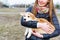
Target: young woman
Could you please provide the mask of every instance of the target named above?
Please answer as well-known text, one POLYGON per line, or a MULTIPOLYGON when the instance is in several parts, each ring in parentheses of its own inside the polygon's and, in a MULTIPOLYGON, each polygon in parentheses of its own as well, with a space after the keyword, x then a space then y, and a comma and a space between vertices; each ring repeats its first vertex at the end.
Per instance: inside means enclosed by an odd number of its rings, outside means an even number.
MULTIPOLYGON (((58 36, 60 34, 59 29, 60 31, 59 25, 55 12, 53 4, 53 0, 36 0, 34 6, 28 8, 26 12, 30 12, 34 14, 37 18, 44 18, 48 20, 50 22, 52 23, 50 24, 53 24, 55 28, 55 31, 51 34, 42 34, 40 35, 39 33, 35 32, 33 32, 30 38, 25 37, 27 38, 24 40, 48 40, 53 37, 58 36)), ((32 21, 26 22, 25 21, 23 17, 21 19, 21 23, 24 27, 35 28, 39 28, 40 24, 36 21, 32 21)), ((43 24, 40 26, 45 26, 40 28, 42 28, 46 31, 50 28, 45 27, 48 26, 43 24)), ((27 35, 26 34, 26 36, 27 36, 27 35)))

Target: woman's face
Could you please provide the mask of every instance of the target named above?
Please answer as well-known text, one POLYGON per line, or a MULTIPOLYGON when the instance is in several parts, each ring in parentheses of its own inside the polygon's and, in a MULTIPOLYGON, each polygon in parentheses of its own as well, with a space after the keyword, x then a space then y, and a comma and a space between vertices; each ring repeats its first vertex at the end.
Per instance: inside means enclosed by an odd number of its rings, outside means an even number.
POLYGON ((38 0, 38 5, 41 6, 45 6, 47 4, 48 0, 38 0))

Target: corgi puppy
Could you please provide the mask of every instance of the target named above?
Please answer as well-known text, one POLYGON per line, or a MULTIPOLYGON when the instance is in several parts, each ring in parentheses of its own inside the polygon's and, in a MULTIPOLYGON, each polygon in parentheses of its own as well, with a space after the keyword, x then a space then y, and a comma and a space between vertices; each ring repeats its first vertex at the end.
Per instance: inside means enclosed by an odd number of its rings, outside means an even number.
POLYGON ((24 13, 26 12, 22 13, 20 13, 20 16, 21 14, 26 22, 31 21, 38 21, 39 23, 49 25, 49 27, 52 27, 50 28, 52 32, 47 32, 49 33, 45 32, 42 28, 26 28, 25 34, 24 34, 26 37, 26 34, 28 39, 31 35, 33 30, 34 31, 35 31, 41 34, 50 34, 54 32, 55 28, 50 22, 43 18, 37 18, 34 16, 35 15, 29 12, 24 13), (28 35, 27 36, 27 34, 28 34, 28 35))

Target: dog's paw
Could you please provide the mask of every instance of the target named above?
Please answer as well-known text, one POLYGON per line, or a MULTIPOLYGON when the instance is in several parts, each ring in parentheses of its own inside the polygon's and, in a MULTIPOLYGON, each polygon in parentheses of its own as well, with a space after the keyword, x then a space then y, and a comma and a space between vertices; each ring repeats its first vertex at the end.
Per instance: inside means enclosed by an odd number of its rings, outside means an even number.
POLYGON ((30 33, 32 32, 28 33, 27 38, 31 38, 30 37, 32 33, 30 33))
POLYGON ((27 38, 30 38, 31 35, 27 35, 27 38))

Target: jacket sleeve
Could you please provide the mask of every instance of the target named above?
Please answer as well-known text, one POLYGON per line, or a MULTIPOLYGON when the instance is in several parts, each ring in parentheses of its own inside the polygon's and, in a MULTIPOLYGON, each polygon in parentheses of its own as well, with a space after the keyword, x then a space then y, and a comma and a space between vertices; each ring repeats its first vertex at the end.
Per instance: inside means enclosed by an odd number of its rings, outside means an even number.
POLYGON ((25 27, 33 28, 37 28, 37 21, 30 21, 26 22, 23 18, 22 16, 21 21, 21 25, 25 27))
POLYGON ((60 33, 59 29, 60 31, 60 29, 58 20, 56 15, 55 14, 54 12, 52 15, 53 26, 54 24, 55 28, 55 31, 51 34, 43 34, 44 38, 50 38, 58 36, 60 33))
MULTIPOLYGON (((22 15, 21 20, 21 25, 25 27, 33 28, 37 28, 37 21, 30 21, 26 22, 23 17, 22 15)), ((29 7, 26 11, 27 12, 31 12, 32 8, 33 7, 29 7)))

